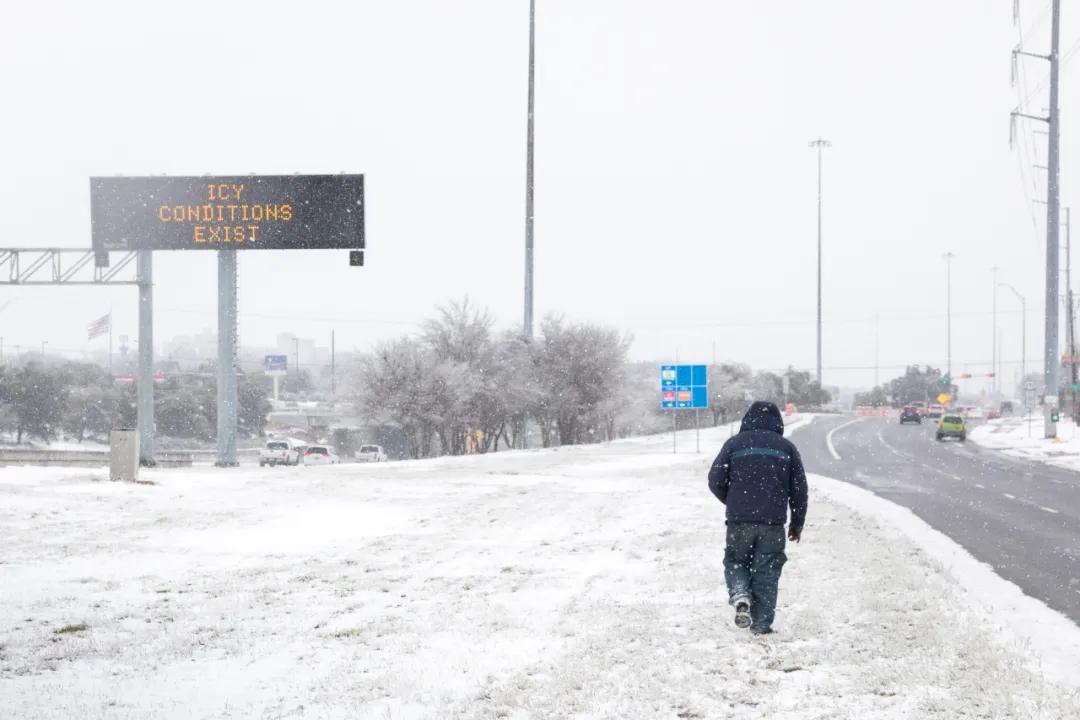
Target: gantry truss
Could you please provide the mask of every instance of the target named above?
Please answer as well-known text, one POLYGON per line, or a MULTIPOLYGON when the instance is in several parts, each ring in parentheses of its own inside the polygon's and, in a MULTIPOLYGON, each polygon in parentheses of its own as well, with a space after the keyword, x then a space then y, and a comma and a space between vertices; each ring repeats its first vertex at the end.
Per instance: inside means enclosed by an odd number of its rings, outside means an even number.
POLYGON ((136 251, 118 252, 119 258, 105 267, 99 267, 95 261, 95 251, 83 248, 0 248, 0 285, 136 285, 135 267, 136 251))

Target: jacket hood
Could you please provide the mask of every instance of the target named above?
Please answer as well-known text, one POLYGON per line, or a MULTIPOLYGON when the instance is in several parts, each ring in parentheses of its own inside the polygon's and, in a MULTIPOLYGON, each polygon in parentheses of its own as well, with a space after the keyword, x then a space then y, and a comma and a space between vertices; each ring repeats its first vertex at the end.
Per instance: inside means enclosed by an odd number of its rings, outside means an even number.
POLYGON ((784 429, 784 423, 780 410, 773 402, 758 401, 753 403, 744 416, 741 426, 740 432, 751 430, 765 430, 772 431, 782 436, 784 429))

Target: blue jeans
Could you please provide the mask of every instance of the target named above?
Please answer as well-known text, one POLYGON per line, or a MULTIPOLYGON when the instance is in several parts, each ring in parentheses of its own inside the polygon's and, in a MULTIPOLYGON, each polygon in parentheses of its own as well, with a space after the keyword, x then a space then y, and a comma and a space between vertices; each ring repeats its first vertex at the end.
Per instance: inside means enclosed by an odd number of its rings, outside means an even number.
POLYGON ((770 632, 774 618, 781 572, 787 558, 784 551, 786 538, 784 526, 753 523, 729 523, 727 527, 724 563, 725 577, 730 600, 745 596, 751 598, 751 614, 754 632, 770 632))

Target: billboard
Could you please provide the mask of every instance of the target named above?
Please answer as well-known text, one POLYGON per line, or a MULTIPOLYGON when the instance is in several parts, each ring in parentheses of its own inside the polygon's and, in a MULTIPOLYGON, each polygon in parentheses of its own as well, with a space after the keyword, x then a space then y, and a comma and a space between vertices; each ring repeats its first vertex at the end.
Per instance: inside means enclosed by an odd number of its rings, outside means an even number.
POLYGON ((287 355, 266 355, 264 358, 264 373, 268 375, 277 374, 287 374, 287 355))
POLYGON ((661 407, 667 409, 705 408, 709 407, 708 394, 707 365, 662 365, 660 375, 661 407))
POLYGON ((92 245, 96 251, 211 249, 307 249, 364 248, 364 175, 284 175, 137 177, 92 177, 91 182, 92 245))

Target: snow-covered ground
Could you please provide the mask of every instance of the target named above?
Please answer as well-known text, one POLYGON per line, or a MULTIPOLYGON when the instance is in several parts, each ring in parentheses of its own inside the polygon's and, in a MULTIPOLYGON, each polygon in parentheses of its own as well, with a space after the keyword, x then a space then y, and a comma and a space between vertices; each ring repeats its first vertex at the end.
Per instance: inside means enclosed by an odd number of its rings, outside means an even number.
POLYGON ((988 448, 994 449, 1015 457, 1036 461, 1080 472, 1080 434, 1071 419, 1063 415, 1058 425, 1058 439, 1043 439, 1043 419, 1041 414, 1029 417, 1013 417, 991 420, 972 429, 968 435, 968 440, 988 448))
POLYGON ((844 484, 813 477, 811 508, 804 542, 789 547, 775 636, 764 642, 734 628, 722 592, 723 508, 706 490, 705 471, 727 430, 703 431, 701 455, 695 455, 692 432, 680 435, 680 455, 671 455, 671 435, 593 446, 402 463, 323 467, 160 470, 144 474, 154 485, 110 484, 102 472, 52 468, 0 468, 0 715, 16 718, 216 718, 220 717, 465 718, 1080 718, 1079 680, 1067 675, 1080 664, 1080 630, 1006 583, 906 512, 844 484), (1030 624, 1055 632, 1056 642, 1023 633, 1030 624), (1019 609, 1024 615, 994 613, 991 607, 1019 609))

